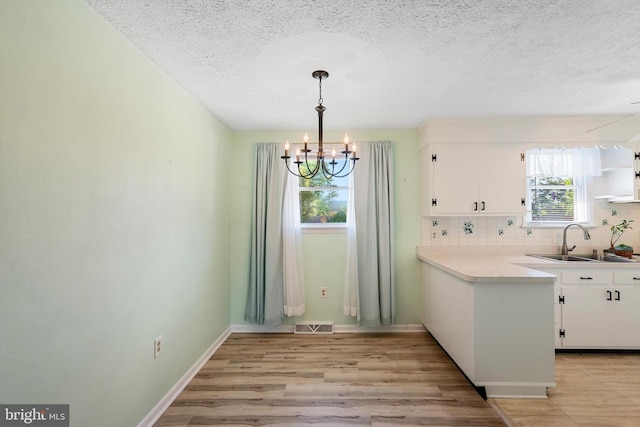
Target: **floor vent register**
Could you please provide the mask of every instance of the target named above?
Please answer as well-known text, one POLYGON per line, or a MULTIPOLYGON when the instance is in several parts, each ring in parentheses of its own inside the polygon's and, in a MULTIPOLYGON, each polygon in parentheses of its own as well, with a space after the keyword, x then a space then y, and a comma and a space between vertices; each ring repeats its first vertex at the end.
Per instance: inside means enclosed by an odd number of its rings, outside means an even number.
POLYGON ((333 322, 306 322, 302 323, 296 323, 294 327, 294 334, 333 334, 333 322))

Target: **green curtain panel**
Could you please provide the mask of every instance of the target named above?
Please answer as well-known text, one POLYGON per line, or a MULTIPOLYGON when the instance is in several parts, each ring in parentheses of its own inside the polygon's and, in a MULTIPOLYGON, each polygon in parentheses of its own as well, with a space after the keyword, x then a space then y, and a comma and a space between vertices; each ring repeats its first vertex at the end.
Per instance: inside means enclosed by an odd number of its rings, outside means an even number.
POLYGON ((369 326, 389 325, 394 323, 396 315, 395 301, 394 221, 393 208, 394 178, 393 163, 393 143, 388 141, 364 142, 358 145, 358 154, 360 158, 354 172, 353 199, 354 222, 349 222, 347 273, 345 288, 344 314, 355 316, 362 325, 369 326))
POLYGON ((250 271, 248 293, 245 314, 245 320, 252 323, 271 325, 281 324, 284 312, 282 215, 282 209, 284 200, 286 179, 286 170, 280 156, 281 145, 277 144, 262 143, 257 145, 255 171, 254 195, 252 209, 251 240, 250 271))

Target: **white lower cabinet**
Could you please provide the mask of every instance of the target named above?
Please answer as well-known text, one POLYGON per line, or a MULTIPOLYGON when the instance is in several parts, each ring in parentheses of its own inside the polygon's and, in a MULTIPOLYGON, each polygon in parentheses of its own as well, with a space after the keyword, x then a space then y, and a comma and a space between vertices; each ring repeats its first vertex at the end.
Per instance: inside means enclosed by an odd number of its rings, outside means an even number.
MULTIPOLYGON (((554 327, 555 347, 559 349, 562 345, 562 340, 558 332, 562 329, 561 321, 562 320, 561 313, 561 306, 559 302, 561 294, 561 286, 557 281, 554 285, 554 327)), ((550 273, 557 274, 552 272, 550 273)))
POLYGON ((640 316, 638 312, 640 308, 640 270, 625 269, 618 271, 614 269, 581 269, 572 268, 557 272, 559 293, 556 298, 556 347, 565 348, 600 348, 607 349, 640 348, 640 316))
POLYGON ((623 347, 640 347, 640 271, 628 271, 624 272, 614 272, 613 309, 613 334, 616 345, 623 347))

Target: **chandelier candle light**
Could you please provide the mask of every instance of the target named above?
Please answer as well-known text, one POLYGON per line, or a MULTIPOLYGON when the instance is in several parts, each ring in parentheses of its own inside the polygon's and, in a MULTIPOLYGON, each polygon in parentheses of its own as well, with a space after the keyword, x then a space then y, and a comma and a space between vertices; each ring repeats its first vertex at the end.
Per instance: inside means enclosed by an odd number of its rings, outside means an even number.
POLYGON ((339 161, 336 160, 336 149, 332 148, 331 161, 327 161, 323 146, 323 114, 326 109, 323 105, 322 90, 322 80, 328 78, 328 72, 321 70, 317 70, 312 73, 312 77, 319 80, 319 95, 318 106, 314 107, 318 114, 319 129, 318 132, 318 149, 315 155, 316 160, 314 165, 312 150, 308 149, 308 143, 309 137, 306 132, 303 139, 304 149, 296 148, 295 166, 293 170, 290 168, 289 141, 285 142, 285 152, 281 159, 283 159, 289 172, 299 177, 310 179, 321 172, 324 177, 328 179, 335 177, 337 178, 347 176, 354 170, 355 162, 360 159, 356 155, 356 147, 354 142, 350 151, 348 134, 344 138, 344 151, 340 151, 345 157, 339 161), (304 155, 304 161, 299 160, 302 152, 304 155), (341 164, 340 168, 336 168, 337 164, 341 164))

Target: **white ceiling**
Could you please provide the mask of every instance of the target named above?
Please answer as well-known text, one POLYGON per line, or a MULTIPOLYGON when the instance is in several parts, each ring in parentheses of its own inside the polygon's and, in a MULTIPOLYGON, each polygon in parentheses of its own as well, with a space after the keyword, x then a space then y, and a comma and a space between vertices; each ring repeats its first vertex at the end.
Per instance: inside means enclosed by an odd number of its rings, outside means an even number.
POLYGON ((310 76, 315 69, 326 69, 331 75, 323 84, 326 129, 383 128, 415 128, 426 119, 438 117, 469 117, 553 115, 640 114, 640 91, 640 0, 243 0, 86 0, 89 5, 233 130, 314 129, 317 125, 318 81, 310 76))

